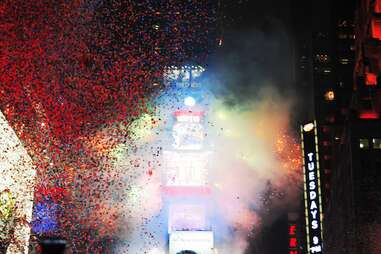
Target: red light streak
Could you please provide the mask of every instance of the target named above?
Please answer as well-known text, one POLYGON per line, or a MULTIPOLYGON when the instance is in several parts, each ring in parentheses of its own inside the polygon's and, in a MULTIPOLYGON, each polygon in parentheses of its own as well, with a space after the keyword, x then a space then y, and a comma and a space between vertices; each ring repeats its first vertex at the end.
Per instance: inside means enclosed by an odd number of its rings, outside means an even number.
POLYGON ((296 225, 290 225, 289 228, 289 235, 295 235, 296 233, 296 225))
POLYGON ((379 119, 379 114, 376 112, 362 112, 359 114, 359 118, 362 119, 379 119))
POLYGON ((289 224, 289 254, 298 254, 298 249, 297 251, 298 245, 298 241, 296 236, 296 232, 297 228, 295 224, 289 224))
POLYGON ((375 39, 381 40, 381 20, 375 17, 374 16, 371 22, 371 25, 372 37, 375 39))
POLYGON ((377 13, 381 13, 381 0, 376 0, 375 3, 375 12, 377 13))

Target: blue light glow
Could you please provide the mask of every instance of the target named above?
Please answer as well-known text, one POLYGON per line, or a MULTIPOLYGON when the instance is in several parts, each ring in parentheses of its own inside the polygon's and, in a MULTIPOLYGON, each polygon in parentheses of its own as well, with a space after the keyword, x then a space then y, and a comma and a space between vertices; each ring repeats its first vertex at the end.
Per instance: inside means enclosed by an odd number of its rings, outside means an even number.
POLYGON ((39 234, 52 232, 56 230, 57 230, 58 226, 56 219, 58 208, 57 204, 37 203, 34 208, 32 226, 32 228, 34 232, 39 234))
POLYGON ((190 106, 191 107, 195 105, 196 103, 195 99, 193 97, 189 96, 184 99, 184 103, 186 106, 190 106))

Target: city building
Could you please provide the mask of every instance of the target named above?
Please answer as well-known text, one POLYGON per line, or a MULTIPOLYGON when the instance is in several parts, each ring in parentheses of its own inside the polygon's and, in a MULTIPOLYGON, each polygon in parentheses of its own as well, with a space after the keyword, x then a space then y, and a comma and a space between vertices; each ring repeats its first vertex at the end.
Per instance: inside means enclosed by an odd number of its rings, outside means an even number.
POLYGON ((210 219, 214 215, 216 208, 211 205, 211 188, 209 182, 209 173, 208 169, 211 151, 206 136, 206 127, 208 112, 208 101, 210 97, 203 89, 199 79, 205 69, 200 66, 188 66, 178 67, 173 66, 165 68, 164 80, 170 95, 168 105, 172 106, 171 113, 168 120, 169 130, 163 152, 163 167, 162 172, 164 208, 167 212, 168 254, 190 253, 211 254, 215 253, 215 241, 214 228, 210 219))
POLYGON ((380 175, 377 171, 381 165, 380 157, 381 153, 380 143, 381 139, 381 121, 380 117, 381 105, 381 96, 379 80, 380 73, 379 62, 381 55, 379 50, 381 43, 379 35, 381 16, 381 1, 358 1, 356 8, 354 33, 355 43, 355 51, 352 93, 349 109, 342 130, 339 143, 335 148, 335 164, 331 179, 330 200, 327 204, 325 211, 325 247, 326 253, 380 253, 381 249, 379 237, 380 233, 381 181, 380 175))
MULTIPOLYGON (((310 18, 311 28, 307 25, 301 27, 306 30, 306 44, 299 44, 299 48, 307 46, 306 55, 297 67, 297 73, 305 73, 307 78, 311 80, 314 95, 313 108, 317 131, 321 182, 322 206, 322 227, 323 231, 322 244, 322 253, 380 253, 380 192, 381 180, 377 171, 380 167, 380 145, 381 129, 380 112, 381 104, 379 59, 381 59, 380 43, 381 19, 381 1, 319 1, 312 7, 304 7, 304 10, 310 9, 313 14, 310 18), (306 72, 304 66, 308 66, 313 70, 306 72)), ((305 253, 315 253, 310 249, 306 249, 305 253)), ((305 234, 306 246, 308 239, 306 230, 305 234)))

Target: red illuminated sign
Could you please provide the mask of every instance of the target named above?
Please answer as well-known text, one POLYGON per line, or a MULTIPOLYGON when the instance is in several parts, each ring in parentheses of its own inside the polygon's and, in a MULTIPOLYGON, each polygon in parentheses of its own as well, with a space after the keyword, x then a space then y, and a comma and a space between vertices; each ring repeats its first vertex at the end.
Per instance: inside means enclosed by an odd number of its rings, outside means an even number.
POLYGON ((316 122, 301 126, 301 135, 304 160, 304 183, 305 211, 307 242, 307 254, 314 254, 323 253, 322 247, 323 243, 322 232, 322 213, 320 181, 319 156, 317 146, 318 142, 317 133, 316 122), (306 125, 314 127, 306 129, 306 125))
POLYGON ((298 254, 298 247, 297 232, 297 228, 295 224, 289 224, 289 254, 298 254))
POLYGON ((367 111, 362 111, 364 112, 360 112, 359 117, 361 119, 377 119, 379 118, 379 114, 377 112, 367 111))
POLYGON ((377 75, 373 73, 367 72, 366 73, 366 77, 365 84, 369 86, 376 86, 377 84, 377 75))
POLYGON ((375 9, 374 9, 376 13, 381 13, 381 0, 376 0, 375 3, 375 9))
POLYGON ((381 20, 377 17, 373 17, 371 21, 371 27, 372 37, 375 39, 381 40, 381 20))

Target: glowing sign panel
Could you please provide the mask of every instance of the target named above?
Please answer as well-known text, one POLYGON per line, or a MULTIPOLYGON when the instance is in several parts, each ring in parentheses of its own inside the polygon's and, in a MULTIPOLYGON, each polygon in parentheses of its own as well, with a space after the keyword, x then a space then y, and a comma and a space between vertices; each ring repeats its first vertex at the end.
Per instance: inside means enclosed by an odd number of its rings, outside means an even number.
POLYGON ((189 204, 174 204, 170 206, 169 214, 168 231, 170 234, 172 231, 197 230, 205 230, 207 226, 206 223, 206 211, 205 206, 201 205, 189 204))
POLYGON ((170 234, 169 247, 169 254, 177 254, 181 252, 186 250, 195 252, 198 254, 214 254, 214 237, 212 231, 177 231, 170 234))
POLYGON ((297 235, 296 230, 297 232, 297 228, 296 224, 289 224, 289 254, 298 254, 298 242, 297 235))
POLYGON ((169 66, 165 68, 164 73, 164 83, 167 87, 168 86, 174 83, 179 87, 195 87, 199 86, 198 82, 196 82, 197 78, 201 76, 201 75, 205 70, 203 67, 199 66, 185 66, 179 67, 173 66, 169 66))
POLYGON ((173 145, 173 149, 184 150, 199 150, 202 148, 205 136, 205 132, 204 127, 201 121, 203 113, 201 112, 189 112, 179 111, 174 113, 176 118, 176 122, 172 128, 172 135, 174 140, 173 145))
POLYGON ((207 168, 209 152, 195 153, 171 151, 164 151, 163 154, 164 158, 164 162, 166 177, 166 186, 205 186, 207 183, 207 168))
POLYGON ((172 135, 173 133, 174 142, 173 146, 175 149, 184 150, 198 150, 202 148, 202 146, 204 138, 204 129, 202 125, 203 124, 197 123, 196 123, 179 122, 175 124, 174 123, 172 135))
POLYGON ((184 114, 182 115, 178 115, 177 114, 176 119, 178 122, 182 122, 199 123, 201 120, 201 116, 199 115, 188 115, 184 114))
POLYGON ((322 253, 322 216, 320 182, 319 161, 317 145, 317 137, 316 122, 315 122, 312 130, 306 130, 301 127, 304 164, 304 175, 305 183, 304 188, 306 225, 307 239, 307 245, 308 253, 314 254, 315 253, 322 253))

